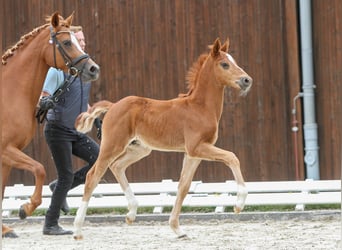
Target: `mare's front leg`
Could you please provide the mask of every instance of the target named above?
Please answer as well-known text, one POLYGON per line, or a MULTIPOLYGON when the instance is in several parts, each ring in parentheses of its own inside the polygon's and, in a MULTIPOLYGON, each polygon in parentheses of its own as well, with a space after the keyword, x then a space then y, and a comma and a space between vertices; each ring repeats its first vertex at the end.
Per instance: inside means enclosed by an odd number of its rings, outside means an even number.
POLYGON ((179 238, 184 237, 186 237, 186 233, 180 228, 179 221, 179 217, 184 199, 188 193, 192 180, 197 168, 201 161, 200 159, 192 158, 185 154, 183 161, 183 165, 181 174, 179 182, 177 195, 174 207, 173 206, 169 220, 169 224, 172 230, 176 233, 179 238))
POLYGON ((5 225, 2 225, 2 238, 18 238, 18 236, 14 231, 13 229, 5 225))
MULTIPOLYGON (((4 166, 3 164, 2 169, 2 199, 3 199, 5 191, 6 184, 11 171, 11 168, 8 166, 4 166)), ((2 238, 17 238, 18 236, 14 231, 13 229, 7 226, 2 224, 2 238)))
POLYGON ((107 168, 107 166, 103 165, 100 164, 99 159, 98 159, 93 166, 89 171, 87 174, 85 185, 84 192, 81 204, 77 211, 76 216, 74 222, 74 234, 73 236, 75 240, 79 240, 83 239, 81 229, 83 225, 85 218, 89 202, 90 199, 94 190, 104 174, 107 168), (101 169, 100 166, 104 166, 101 169))
MULTIPOLYGON (((29 157, 17 148, 12 147, 8 147, 3 150, 3 169, 7 168, 10 169, 8 166, 12 166, 14 168, 29 171, 34 175, 35 179, 35 187, 34 192, 31 197, 29 202, 22 205, 19 210, 19 215, 21 219, 25 219, 26 217, 31 215, 37 207, 41 204, 42 200, 42 189, 45 179, 46 173, 43 165, 29 157)), ((6 183, 7 179, 5 181, 3 177, 3 182, 6 183)))
POLYGON ((126 215, 126 224, 132 224, 136 217, 138 206, 138 202, 135 197, 133 192, 130 187, 126 176, 125 171, 130 165, 145 157, 151 153, 150 149, 141 145, 138 141, 130 144, 127 148, 124 154, 121 155, 110 167, 111 170, 121 187, 124 193, 128 203, 128 212, 126 215))

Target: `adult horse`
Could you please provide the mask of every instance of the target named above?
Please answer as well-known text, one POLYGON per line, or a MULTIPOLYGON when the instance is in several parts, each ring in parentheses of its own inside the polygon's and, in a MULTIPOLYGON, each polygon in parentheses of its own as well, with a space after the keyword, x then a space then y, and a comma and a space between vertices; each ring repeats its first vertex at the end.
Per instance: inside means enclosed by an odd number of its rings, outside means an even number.
MULTIPOLYGON (((2 58, 2 71, 1 98, 2 118, 1 116, 2 132, 2 196, 3 198, 6 183, 12 168, 27 170, 33 173, 35 180, 35 189, 32 195, 29 203, 23 205, 20 209, 20 216, 22 219, 31 214, 42 201, 42 188, 46 175, 44 167, 38 162, 34 160, 22 152, 32 139, 36 127, 35 112, 45 77, 49 67, 55 67, 69 72, 75 75, 79 75, 83 81, 92 81, 97 79, 99 75, 99 66, 84 53, 78 44, 77 40, 70 30, 70 26, 73 18, 73 14, 65 19, 56 12, 49 18, 47 23, 35 29, 29 33, 21 37, 20 41, 11 48, 6 51, 2 58)), ((17 237, 12 229, 2 224, 2 237, 17 237)))
POLYGON ((179 219, 182 203, 188 191, 195 172, 201 160, 217 161, 225 163, 232 171, 238 186, 237 193, 237 201, 234 209, 238 214, 243 208, 247 194, 238 158, 231 152, 219 148, 214 145, 218 137, 218 125, 223 110, 224 88, 228 86, 241 90, 242 94, 247 94, 252 84, 252 79, 237 64, 228 52, 229 43, 228 39, 222 46, 218 38, 214 43, 209 54, 201 55, 188 74, 189 92, 177 98, 165 101, 133 96, 127 97, 115 103, 107 101, 101 101, 93 105, 92 109, 81 114, 76 121, 76 127, 79 131, 86 132, 90 130, 95 118, 106 112, 103 121, 103 132, 99 156, 96 162, 87 175, 84 194, 74 222, 75 229, 74 234, 74 239, 82 239, 81 227, 84 221, 89 200, 94 189, 107 169, 110 168, 120 185, 128 201, 129 212, 126 216, 126 222, 131 223, 135 220, 138 204, 125 175, 126 167, 150 154, 152 150, 185 152, 184 160, 178 188, 177 197, 169 219, 169 224, 178 237, 186 236, 185 232, 179 227, 179 219))

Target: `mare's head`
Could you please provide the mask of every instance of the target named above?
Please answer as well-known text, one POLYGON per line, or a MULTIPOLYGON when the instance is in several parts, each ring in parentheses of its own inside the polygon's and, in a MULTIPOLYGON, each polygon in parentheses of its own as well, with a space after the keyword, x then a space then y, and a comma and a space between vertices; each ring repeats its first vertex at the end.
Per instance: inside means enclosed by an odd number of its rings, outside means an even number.
POLYGON ((49 42, 51 45, 51 49, 47 49, 45 52, 45 60, 47 64, 51 67, 55 67, 64 70, 68 70, 69 73, 73 75, 80 75, 83 81, 92 81, 96 80, 99 76, 100 69, 98 65, 83 51, 78 42, 74 34, 70 30, 71 22, 72 24, 73 14, 72 14, 67 18, 65 19, 56 12, 52 16, 47 18, 51 25, 50 28, 50 38, 49 42))
POLYGON ((213 67, 215 77, 219 84, 226 86, 232 87, 240 90, 241 95, 246 95, 250 89, 252 85, 252 78, 242 69, 238 66, 236 62, 233 58, 228 52, 229 46, 229 40, 227 39, 223 46, 218 38, 217 38, 212 46, 210 46, 211 50, 208 60, 212 60, 214 65, 214 69, 213 67))

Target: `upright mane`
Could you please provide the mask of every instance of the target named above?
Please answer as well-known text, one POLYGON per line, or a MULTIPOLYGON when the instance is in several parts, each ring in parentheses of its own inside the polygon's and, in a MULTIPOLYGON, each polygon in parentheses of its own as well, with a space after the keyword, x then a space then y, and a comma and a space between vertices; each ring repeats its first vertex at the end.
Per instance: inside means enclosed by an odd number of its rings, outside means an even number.
MULTIPOLYGON (((22 36, 18 42, 5 52, 2 56, 2 65, 6 65, 7 63, 7 59, 12 56, 13 56, 15 51, 21 46, 23 45, 26 40, 37 35, 40 31, 50 25, 51 20, 52 16, 47 16, 45 20, 49 23, 47 23, 34 29, 30 32, 22 36)), ((64 26, 68 27, 64 21, 63 17, 59 15, 59 19, 61 20, 61 25, 64 26)))
POLYGON ((197 61, 193 63, 187 74, 186 79, 188 92, 185 94, 179 94, 179 97, 185 97, 191 95, 196 85, 198 74, 204 62, 207 58, 209 54, 208 53, 204 53, 198 57, 197 61))

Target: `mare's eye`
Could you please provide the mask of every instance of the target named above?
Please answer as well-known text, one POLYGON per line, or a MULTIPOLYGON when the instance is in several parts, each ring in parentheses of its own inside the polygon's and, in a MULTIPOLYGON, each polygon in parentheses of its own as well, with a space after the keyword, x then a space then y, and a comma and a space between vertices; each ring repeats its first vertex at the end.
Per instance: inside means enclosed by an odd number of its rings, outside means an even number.
POLYGON ((65 40, 64 42, 63 40, 63 45, 66 45, 64 46, 70 47, 72 43, 71 42, 70 40, 65 40))
POLYGON ((220 63, 220 65, 225 69, 229 69, 229 64, 225 62, 220 63))

